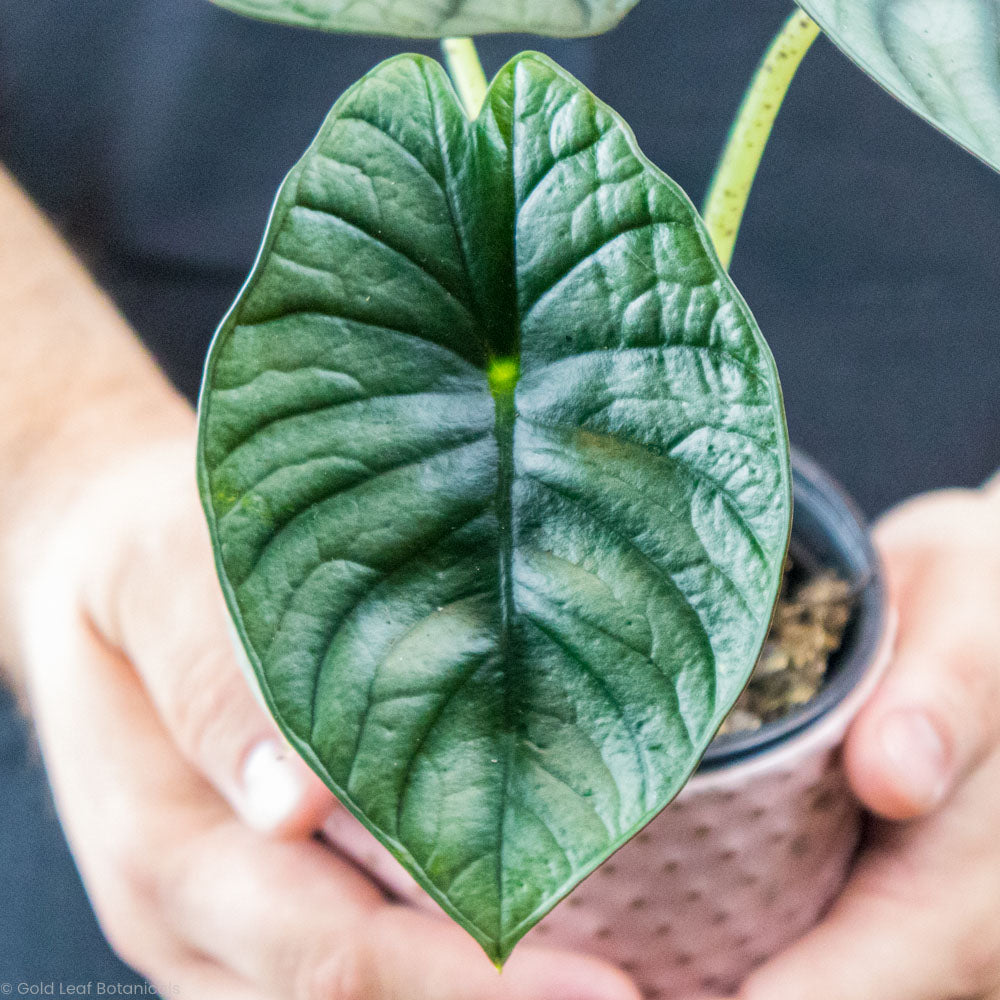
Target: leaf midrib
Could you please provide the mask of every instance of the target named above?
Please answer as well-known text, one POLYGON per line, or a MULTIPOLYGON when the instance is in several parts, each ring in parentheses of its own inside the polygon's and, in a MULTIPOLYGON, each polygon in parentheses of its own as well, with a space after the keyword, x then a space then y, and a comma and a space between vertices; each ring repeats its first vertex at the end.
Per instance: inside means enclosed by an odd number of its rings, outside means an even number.
POLYGON ((495 430, 498 452, 497 466, 498 470, 496 500, 500 620, 498 650, 502 666, 501 683, 503 691, 502 703, 503 743, 500 753, 502 760, 501 788, 497 822, 498 832, 496 859, 496 875, 498 899, 498 938, 502 938, 506 920, 505 905, 503 851, 507 806, 516 735, 514 724, 515 714, 514 696, 515 680, 513 676, 519 665, 513 646, 513 622, 515 614, 513 590, 513 546, 514 425, 516 417, 515 384, 510 385, 495 393, 495 430))

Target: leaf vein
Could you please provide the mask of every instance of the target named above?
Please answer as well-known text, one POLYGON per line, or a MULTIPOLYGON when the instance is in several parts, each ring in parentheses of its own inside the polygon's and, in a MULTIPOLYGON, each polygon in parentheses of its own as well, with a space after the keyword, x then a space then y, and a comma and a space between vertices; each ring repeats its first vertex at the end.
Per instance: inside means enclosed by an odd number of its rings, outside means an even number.
MULTIPOLYGON (((459 306, 467 314, 470 324, 474 327, 476 322, 471 308, 458 291, 448 285, 443 277, 431 270, 426 261, 422 261, 401 247, 389 242, 381 233, 375 234, 362 226, 328 208, 305 204, 298 202, 294 207, 297 211, 319 215, 362 236, 375 245, 388 251, 402 260, 434 283, 448 298, 459 306)), ((332 274, 335 272, 319 268, 326 273, 332 274)))
POLYGON ((571 660, 577 664, 585 675, 589 677, 604 697, 606 702, 617 714, 634 747, 634 753, 640 774, 640 799, 645 802, 649 787, 649 768, 638 733, 634 729, 622 705, 615 697, 604 677, 582 658, 557 631, 537 615, 529 611, 524 611, 524 618, 561 650, 571 660))
POLYGON ((521 308, 522 316, 527 317, 536 309, 541 302, 553 292, 576 271, 595 258, 600 252, 618 241, 631 234, 658 228, 669 228, 677 223, 655 220, 632 223, 622 227, 609 236, 602 235, 602 241, 595 247, 587 251, 584 256, 574 259, 571 264, 554 278, 547 282, 541 290, 536 292, 532 300, 521 308))
POLYGON ((263 548, 254 561, 249 571, 236 587, 242 587, 257 569, 260 563, 282 535, 291 525, 323 501, 346 495, 387 475, 408 468, 418 466, 448 453, 461 450, 486 439, 488 433, 477 433, 474 438, 441 448, 414 461, 407 460, 378 470, 374 476, 366 477, 354 482, 332 495, 316 501, 311 501, 305 508, 291 512, 288 516, 276 522, 274 531, 263 548))
MULTIPOLYGON (((377 586, 386 581, 406 566, 410 559, 408 554, 387 567, 383 567, 379 573, 357 597, 350 607, 342 614, 333 631, 323 653, 318 659, 318 666, 314 680, 311 701, 310 743, 315 740, 317 694, 322 675, 333 646, 350 618, 355 615, 377 586)), ((344 786, 350 793, 350 784, 357 760, 358 752, 373 702, 372 696, 380 664, 376 664, 367 690, 366 703, 359 725, 354 750, 351 756, 352 766, 344 786)), ((424 551, 430 551, 480 517, 488 507, 488 503, 457 524, 450 525, 433 540, 424 543, 424 551)))
POLYGON ((386 333, 408 340, 413 340, 423 345, 439 348, 469 368, 471 372, 482 373, 481 364, 462 355, 455 347, 430 338, 421 332, 373 322, 360 316, 349 314, 343 311, 333 312, 323 309, 300 308, 287 310, 275 315, 237 324, 237 327, 262 327, 295 317, 314 317, 319 319, 356 325, 361 327, 386 333))

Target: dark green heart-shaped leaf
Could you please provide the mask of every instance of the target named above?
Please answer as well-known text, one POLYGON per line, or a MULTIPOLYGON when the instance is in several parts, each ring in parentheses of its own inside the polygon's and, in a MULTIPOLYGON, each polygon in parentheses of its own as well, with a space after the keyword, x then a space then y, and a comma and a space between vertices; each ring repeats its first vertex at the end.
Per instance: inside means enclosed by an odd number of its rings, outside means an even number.
POLYGON ((281 189, 257 265, 211 349, 201 410, 200 478, 224 590, 266 699, 289 739, 340 798, 497 961, 568 891, 656 814, 683 785, 748 676, 764 638, 778 588, 790 519, 789 456, 773 361, 747 309, 711 251, 703 225, 679 188, 642 157, 622 120, 542 55, 526 54, 498 74, 477 123, 467 121, 440 66, 424 57, 402 56, 381 65, 345 94, 281 189))
POLYGON ((991 166, 1000 171, 1000 0, 797 0, 819 24, 827 35, 855 62, 898 99, 991 166))
POLYGON ((427 0, 212 0, 217 4, 242 14, 268 20, 333 31, 433 38, 461 35, 509 32, 519 32, 568 37, 591 35, 610 30, 639 0, 454 0, 431 2, 427 0))

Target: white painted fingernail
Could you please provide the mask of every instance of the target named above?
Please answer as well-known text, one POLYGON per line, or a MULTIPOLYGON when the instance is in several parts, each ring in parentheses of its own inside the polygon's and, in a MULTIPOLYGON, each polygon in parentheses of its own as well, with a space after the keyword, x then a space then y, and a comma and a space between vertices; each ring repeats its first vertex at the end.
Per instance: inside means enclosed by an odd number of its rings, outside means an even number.
POLYGON ((244 762, 242 776, 242 796, 238 808, 246 823, 256 829, 265 832, 274 830, 291 817, 300 805, 305 789, 303 778, 293 759, 293 751, 274 738, 268 738, 251 749, 244 762))

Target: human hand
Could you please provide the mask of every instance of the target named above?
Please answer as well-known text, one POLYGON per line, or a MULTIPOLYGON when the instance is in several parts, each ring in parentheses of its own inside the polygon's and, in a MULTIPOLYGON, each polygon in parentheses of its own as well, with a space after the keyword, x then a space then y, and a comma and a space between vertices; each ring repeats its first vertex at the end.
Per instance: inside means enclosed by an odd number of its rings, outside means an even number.
POLYGON ((285 753, 269 719, 254 700, 232 654, 193 477, 193 435, 186 433, 113 460, 54 515, 50 504, 41 522, 24 529, 16 592, 6 629, 13 635, 61 820, 101 924, 115 949, 168 996, 210 1000, 638 1000, 636 991, 620 974, 590 959, 525 947, 499 976, 471 939, 448 922, 389 902, 359 870, 309 836, 335 805, 330 795, 294 754, 285 753))
POLYGON ((740 1000, 998 1000, 1000 996, 1000 708, 1000 496, 993 485, 982 490, 942 491, 915 498, 886 515, 875 531, 901 621, 897 653, 889 673, 848 734, 844 757, 854 791, 875 815, 865 848, 844 892, 826 919, 803 939, 756 971, 739 991, 740 1000))

